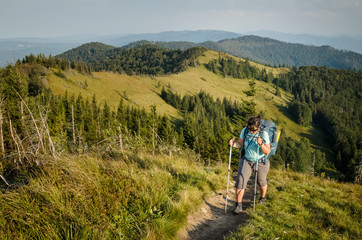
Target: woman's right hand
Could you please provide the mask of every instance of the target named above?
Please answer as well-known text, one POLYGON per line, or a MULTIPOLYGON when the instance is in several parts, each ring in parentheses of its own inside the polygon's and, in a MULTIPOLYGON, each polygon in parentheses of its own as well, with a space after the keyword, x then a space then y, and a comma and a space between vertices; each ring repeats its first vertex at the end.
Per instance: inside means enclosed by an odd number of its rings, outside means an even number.
POLYGON ((235 141, 235 137, 234 137, 230 139, 229 142, 229 146, 233 146, 233 145, 235 141))

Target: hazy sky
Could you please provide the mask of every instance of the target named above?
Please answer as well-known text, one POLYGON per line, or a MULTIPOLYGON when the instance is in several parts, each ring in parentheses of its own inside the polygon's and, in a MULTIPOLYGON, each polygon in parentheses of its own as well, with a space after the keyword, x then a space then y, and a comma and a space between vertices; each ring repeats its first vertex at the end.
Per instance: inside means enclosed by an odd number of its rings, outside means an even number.
POLYGON ((362 34, 362 0, 0 0, 0 38, 21 37, 51 37, 84 34, 94 34, 101 35, 131 33, 153 33, 165 31, 196 30, 222 30, 243 33, 250 31, 270 30, 288 33, 322 35, 336 35, 340 34, 357 35, 362 34))

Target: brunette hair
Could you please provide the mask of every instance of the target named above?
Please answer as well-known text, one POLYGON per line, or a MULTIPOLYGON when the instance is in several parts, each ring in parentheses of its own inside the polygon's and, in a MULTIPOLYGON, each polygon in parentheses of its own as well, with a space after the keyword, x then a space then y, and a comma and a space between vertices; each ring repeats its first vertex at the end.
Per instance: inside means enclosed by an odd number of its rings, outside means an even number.
POLYGON ((248 127, 259 128, 261 124, 261 118, 260 116, 257 116, 249 118, 248 123, 247 121, 248 127))

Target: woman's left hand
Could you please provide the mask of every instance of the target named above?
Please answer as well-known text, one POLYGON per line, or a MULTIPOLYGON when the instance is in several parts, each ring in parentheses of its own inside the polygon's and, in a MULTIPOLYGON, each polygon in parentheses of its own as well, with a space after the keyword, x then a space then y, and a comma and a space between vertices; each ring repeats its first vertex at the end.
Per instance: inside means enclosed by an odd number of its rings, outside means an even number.
POLYGON ((263 143, 263 139, 259 136, 257 139, 257 143, 260 147, 263 143))

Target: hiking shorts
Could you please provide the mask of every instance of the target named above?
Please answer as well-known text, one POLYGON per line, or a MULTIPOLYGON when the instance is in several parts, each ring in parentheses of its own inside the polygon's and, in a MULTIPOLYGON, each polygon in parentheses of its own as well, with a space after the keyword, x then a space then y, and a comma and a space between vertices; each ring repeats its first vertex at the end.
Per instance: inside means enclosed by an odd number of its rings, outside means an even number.
MULTIPOLYGON (((239 161, 237 178, 236 179, 235 188, 240 189, 246 189, 246 186, 249 179, 252 173, 255 172, 256 164, 256 163, 249 161, 245 158, 241 158, 239 161)), ((268 172, 270 168, 270 161, 267 161, 265 164, 260 162, 258 164, 258 171, 257 182, 259 186, 263 186, 267 185, 267 181, 266 177, 268 172)))

